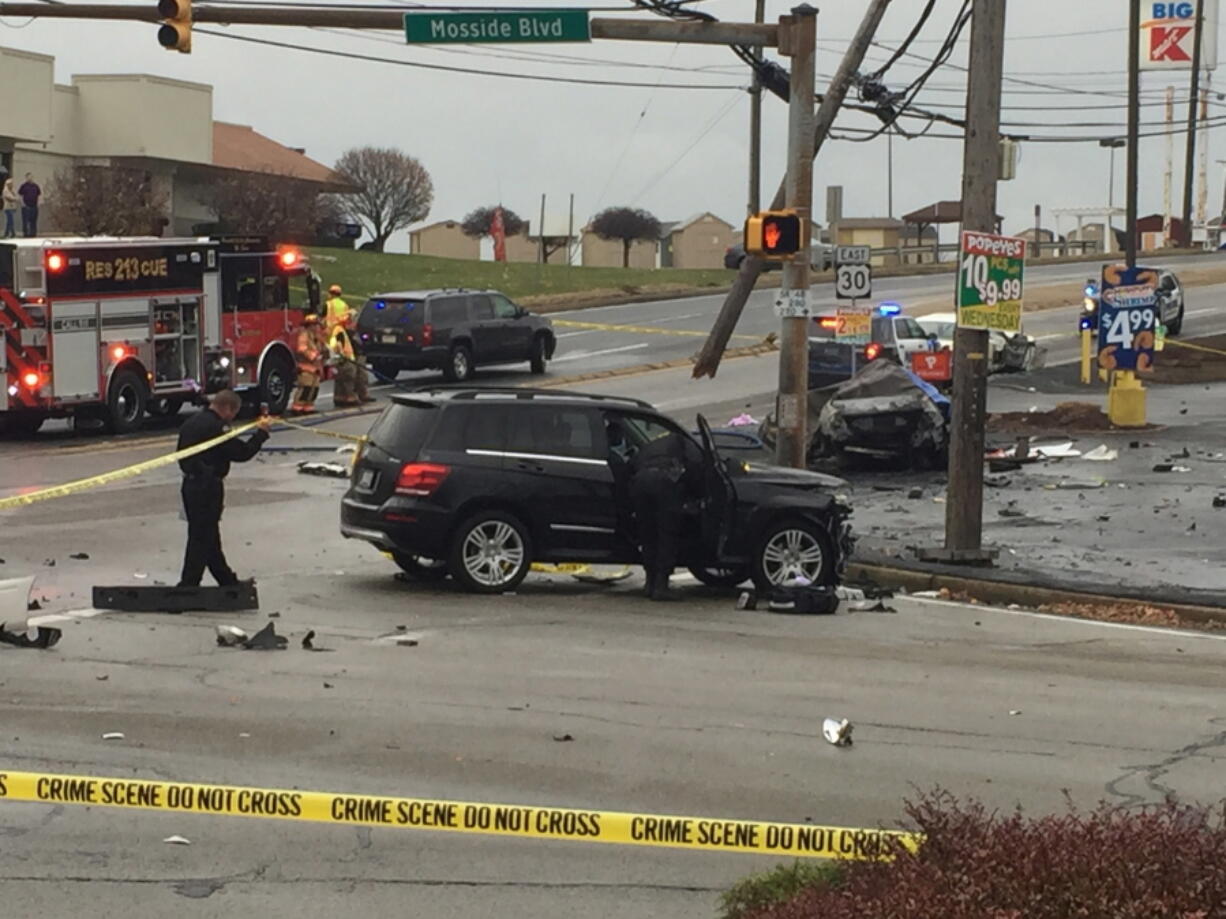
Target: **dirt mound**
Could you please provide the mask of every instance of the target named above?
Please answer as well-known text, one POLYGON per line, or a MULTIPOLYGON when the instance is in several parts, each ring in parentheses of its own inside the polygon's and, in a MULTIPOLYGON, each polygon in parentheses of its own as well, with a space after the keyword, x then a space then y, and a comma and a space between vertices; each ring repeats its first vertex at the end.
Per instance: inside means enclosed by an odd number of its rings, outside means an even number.
POLYGON ((1168 339, 1164 350, 1155 356, 1154 370, 1140 377, 1146 383, 1175 385, 1226 381, 1226 336, 1218 335, 1189 340, 1168 339))
POLYGON ((988 416, 987 431, 997 433, 1032 433, 1039 432, 1088 433, 1116 430, 1099 405, 1085 402, 1065 402, 1058 404, 1053 410, 1038 412, 1013 412, 992 414, 988 416))

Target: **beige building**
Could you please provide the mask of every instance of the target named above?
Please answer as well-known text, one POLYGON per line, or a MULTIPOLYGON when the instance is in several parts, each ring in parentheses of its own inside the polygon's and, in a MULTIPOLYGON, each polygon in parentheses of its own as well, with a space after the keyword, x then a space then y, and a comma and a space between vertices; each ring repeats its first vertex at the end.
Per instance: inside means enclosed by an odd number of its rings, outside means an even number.
MULTIPOLYGON (((624 247, 621 240, 604 240, 591 231, 590 227, 584 227, 581 238, 581 262, 584 267, 623 267, 624 247)), ((638 240, 631 243, 629 258, 629 267, 641 269, 653 269, 657 267, 659 243, 653 240, 638 240)))
POLYGON ((687 268, 723 268, 726 250, 733 244, 734 228, 728 222, 709 212, 705 212, 680 223, 663 225, 660 255, 660 267, 687 268))
MULTIPOLYGON (((841 218, 833 228, 835 237, 833 241, 835 245, 862 245, 877 249, 889 248, 896 249, 901 244, 905 225, 903 221, 892 218, 841 218)), ((897 262, 897 256, 874 255, 870 261, 875 267, 897 262)))
POLYGON ((459 222, 452 220, 446 220, 433 223, 410 232, 410 254, 450 258, 479 260, 481 240, 465 235, 459 222))
POLYGON ((75 165, 120 166, 144 170, 168 203, 165 233, 190 236, 217 218, 203 202, 208 184, 231 172, 257 172, 277 175, 316 186, 321 191, 351 190, 329 168, 305 156, 304 151, 279 144, 250 127, 213 121, 212 87, 145 74, 105 75, 75 75, 69 85, 55 84, 53 57, 0 47, 0 85, 17 88, 0 108, 0 162, 19 180, 30 171, 44 191, 40 217, 40 233, 57 230, 49 223, 52 188, 56 173, 75 165))

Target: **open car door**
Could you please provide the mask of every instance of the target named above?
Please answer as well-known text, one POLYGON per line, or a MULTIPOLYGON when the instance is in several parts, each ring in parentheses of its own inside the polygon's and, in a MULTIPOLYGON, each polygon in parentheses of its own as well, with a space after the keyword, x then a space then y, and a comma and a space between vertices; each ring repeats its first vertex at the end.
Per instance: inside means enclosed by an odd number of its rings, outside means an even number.
POLYGON ((712 431, 705 417, 699 414, 697 420, 703 456, 702 487, 702 516, 701 525, 703 542, 714 561, 722 560, 734 516, 735 488, 723 460, 717 451, 712 431))

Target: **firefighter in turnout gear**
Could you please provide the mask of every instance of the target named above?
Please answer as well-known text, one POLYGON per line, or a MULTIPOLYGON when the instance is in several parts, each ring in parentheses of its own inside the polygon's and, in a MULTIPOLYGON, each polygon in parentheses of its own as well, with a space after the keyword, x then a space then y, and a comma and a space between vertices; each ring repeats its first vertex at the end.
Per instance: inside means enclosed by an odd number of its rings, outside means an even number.
POLYGON ((343 326, 337 326, 330 337, 328 345, 331 361, 336 366, 334 384, 334 402, 337 407, 356 406, 362 404, 356 390, 360 369, 355 358, 355 353, 348 330, 343 326))
MULTIPOLYGON (((351 404, 369 403, 376 400, 369 395, 364 356, 358 351, 352 332, 356 324, 356 311, 350 308, 342 295, 343 291, 340 285, 332 284, 329 289, 329 298, 325 303, 326 330, 329 341, 334 338, 338 330, 344 330, 351 356, 352 380, 352 393, 357 402, 351 404)), ((341 367, 345 366, 345 362, 341 362, 341 367)))
POLYGON ((299 415, 313 412, 323 375, 326 351, 318 316, 314 314, 307 314, 304 318, 303 325, 298 334, 296 351, 297 357, 297 389, 291 409, 291 414, 299 415))

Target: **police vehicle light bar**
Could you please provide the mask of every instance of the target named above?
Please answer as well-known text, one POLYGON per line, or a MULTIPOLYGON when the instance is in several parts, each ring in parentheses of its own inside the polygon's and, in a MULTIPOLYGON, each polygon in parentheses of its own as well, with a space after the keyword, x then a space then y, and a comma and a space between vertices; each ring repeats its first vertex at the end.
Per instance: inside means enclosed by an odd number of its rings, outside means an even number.
POLYGON ((878 308, 879 313, 884 316, 892 316, 900 314, 902 310, 902 305, 894 301, 887 301, 880 304, 878 308))

